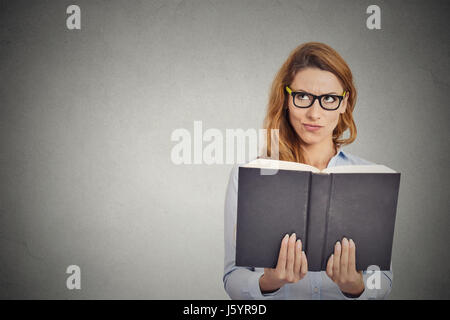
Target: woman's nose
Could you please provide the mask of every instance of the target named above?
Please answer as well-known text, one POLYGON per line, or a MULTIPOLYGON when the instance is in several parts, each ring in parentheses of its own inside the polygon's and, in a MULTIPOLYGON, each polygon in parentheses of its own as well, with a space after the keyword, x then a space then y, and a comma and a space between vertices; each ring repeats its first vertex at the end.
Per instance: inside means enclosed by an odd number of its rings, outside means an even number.
POLYGON ((318 99, 316 99, 313 104, 309 107, 307 112, 307 116, 312 119, 319 119, 322 111, 322 109, 321 107, 318 99))

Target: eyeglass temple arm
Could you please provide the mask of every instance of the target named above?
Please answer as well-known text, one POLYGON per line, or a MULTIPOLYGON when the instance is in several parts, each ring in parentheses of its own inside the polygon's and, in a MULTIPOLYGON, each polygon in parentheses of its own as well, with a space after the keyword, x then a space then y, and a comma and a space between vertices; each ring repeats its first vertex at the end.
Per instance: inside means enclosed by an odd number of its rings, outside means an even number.
POLYGON ((287 86, 285 87, 287 92, 291 95, 292 94, 292 90, 287 86))

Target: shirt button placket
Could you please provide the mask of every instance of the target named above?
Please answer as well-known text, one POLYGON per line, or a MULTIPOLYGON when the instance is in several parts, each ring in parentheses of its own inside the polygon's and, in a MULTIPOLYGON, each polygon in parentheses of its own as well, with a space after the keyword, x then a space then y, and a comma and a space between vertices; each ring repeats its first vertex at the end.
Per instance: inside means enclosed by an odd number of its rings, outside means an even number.
POLYGON ((320 299, 320 272, 315 272, 314 274, 313 272, 313 276, 311 279, 312 297, 312 299, 316 300, 320 299))

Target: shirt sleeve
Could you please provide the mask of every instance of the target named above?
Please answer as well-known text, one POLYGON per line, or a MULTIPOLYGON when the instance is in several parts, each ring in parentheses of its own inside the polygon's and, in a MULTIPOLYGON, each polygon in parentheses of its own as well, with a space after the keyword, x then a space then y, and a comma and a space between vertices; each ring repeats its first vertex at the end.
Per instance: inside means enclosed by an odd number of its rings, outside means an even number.
POLYGON ((238 170, 239 166, 235 165, 231 171, 226 192, 224 211, 224 247, 225 251, 224 260, 224 273, 223 278, 224 288, 231 299, 273 299, 280 298, 284 291, 284 287, 272 293, 264 294, 260 291, 259 278, 263 275, 263 271, 254 268, 238 267, 235 264, 236 240, 237 203, 238 179, 238 170))
POLYGON ((359 300, 382 299, 386 299, 390 293, 392 289, 393 274, 392 265, 391 261, 390 270, 382 271, 378 270, 368 271, 363 271, 363 277, 365 288, 362 294, 358 297, 353 298, 345 295, 341 292, 344 298, 348 300, 359 300))

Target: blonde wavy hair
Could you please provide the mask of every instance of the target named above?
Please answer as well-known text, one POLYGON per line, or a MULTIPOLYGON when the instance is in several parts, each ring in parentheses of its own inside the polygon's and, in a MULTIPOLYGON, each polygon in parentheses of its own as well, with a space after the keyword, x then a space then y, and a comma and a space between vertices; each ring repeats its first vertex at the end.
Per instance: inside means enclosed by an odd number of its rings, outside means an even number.
POLYGON ((276 75, 272 83, 267 108, 267 112, 265 117, 263 126, 267 131, 266 141, 267 155, 261 155, 260 158, 264 158, 271 157, 271 146, 272 142, 271 129, 279 129, 279 134, 278 139, 279 155, 278 159, 281 160, 305 163, 305 158, 301 149, 302 141, 290 123, 287 112, 289 97, 285 90, 285 86, 290 86, 297 72, 305 68, 316 68, 333 73, 339 79, 344 90, 348 91, 348 99, 345 113, 340 114, 337 126, 333 132, 332 139, 336 149, 344 145, 352 143, 356 138, 357 132, 355 123, 352 115, 356 102, 357 94, 350 68, 341 56, 332 48, 325 44, 317 42, 309 42, 300 45, 292 51, 276 75), (343 134, 348 128, 350 132, 350 136, 344 140, 343 134))

